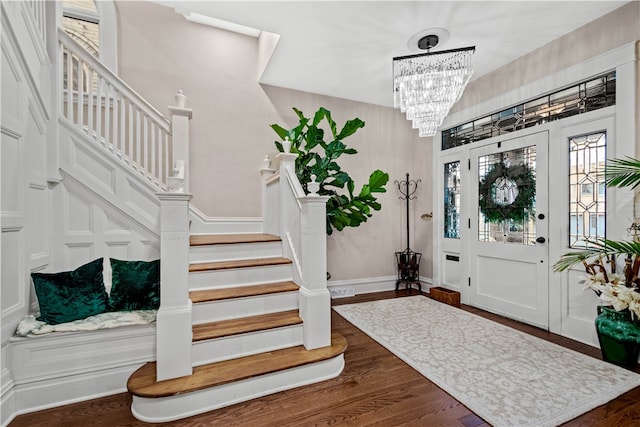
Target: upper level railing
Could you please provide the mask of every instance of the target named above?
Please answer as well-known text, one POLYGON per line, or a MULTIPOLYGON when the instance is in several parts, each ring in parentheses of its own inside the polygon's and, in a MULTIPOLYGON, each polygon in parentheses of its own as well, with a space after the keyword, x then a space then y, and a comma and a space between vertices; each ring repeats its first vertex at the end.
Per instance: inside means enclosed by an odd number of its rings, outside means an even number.
POLYGON ((168 179, 173 171, 173 152, 170 122, 152 106, 110 70, 84 49, 60 28, 58 34, 59 41, 60 85, 60 111, 63 116, 100 145, 114 158, 126 164, 147 180, 153 186, 164 192, 168 189, 168 179))

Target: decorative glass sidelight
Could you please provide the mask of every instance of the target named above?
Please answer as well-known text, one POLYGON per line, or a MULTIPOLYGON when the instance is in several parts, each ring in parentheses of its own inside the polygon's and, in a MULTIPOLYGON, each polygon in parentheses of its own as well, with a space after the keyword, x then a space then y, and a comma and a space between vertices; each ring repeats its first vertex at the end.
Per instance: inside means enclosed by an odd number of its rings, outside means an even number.
POLYGON ((569 246, 579 248, 589 247, 587 241, 606 237, 606 187, 604 182, 605 178, 606 148, 606 132, 599 132, 591 134, 569 137, 569 181, 570 189, 569 212, 569 246))
POLYGON ((456 161, 444 164, 444 238, 460 239, 460 161, 456 161))
POLYGON ((536 231, 534 218, 536 197, 536 146, 530 146, 519 149, 478 157, 478 172, 479 185, 478 204, 479 208, 478 217, 478 241, 528 245, 535 245, 536 231))

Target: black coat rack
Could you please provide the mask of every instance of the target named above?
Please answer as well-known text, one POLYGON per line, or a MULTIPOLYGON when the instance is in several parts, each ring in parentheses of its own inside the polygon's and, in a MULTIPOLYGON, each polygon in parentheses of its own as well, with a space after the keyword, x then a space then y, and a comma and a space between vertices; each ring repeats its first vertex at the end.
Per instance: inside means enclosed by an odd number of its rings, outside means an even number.
POLYGON ((419 277, 419 266, 422 254, 415 252, 410 249, 410 213, 409 209, 410 201, 417 199, 416 192, 421 179, 415 180, 410 180, 409 173, 406 173, 406 177, 404 181, 394 181, 400 194, 399 199, 406 200, 406 233, 407 245, 405 250, 400 252, 395 252, 398 269, 398 274, 395 288, 398 290, 400 283, 404 283, 407 290, 410 292, 413 284, 417 284, 419 292, 421 292, 421 285, 419 277))

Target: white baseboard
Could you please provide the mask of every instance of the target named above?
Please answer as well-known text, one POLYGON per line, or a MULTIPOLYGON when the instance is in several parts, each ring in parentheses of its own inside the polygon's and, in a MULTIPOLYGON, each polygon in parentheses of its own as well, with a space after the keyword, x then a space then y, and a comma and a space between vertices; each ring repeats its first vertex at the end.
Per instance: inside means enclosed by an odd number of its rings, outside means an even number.
MULTIPOLYGON (((377 277, 359 279, 343 280, 336 280, 327 282, 327 286, 331 294, 331 298, 340 298, 369 293, 395 290, 397 277, 395 276, 382 276, 377 277)), ((420 277, 423 291, 427 291, 431 287, 432 281, 430 278, 420 277)))
POLYGON ((10 414, 11 419, 18 415, 47 409, 102 397, 114 394, 126 392, 126 384, 130 375, 142 365, 138 364, 130 365, 82 374, 62 377, 45 381, 41 381, 14 386, 7 396, 7 412, 5 412, 5 399, 2 403, 3 419, 6 414, 10 414))
POLYGON ((3 378, 2 391, 2 395, 0 401, 0 425, 3 427, 7 426, 16 416, 15 399, 15 393, 13 381, 5 383, 3 378))

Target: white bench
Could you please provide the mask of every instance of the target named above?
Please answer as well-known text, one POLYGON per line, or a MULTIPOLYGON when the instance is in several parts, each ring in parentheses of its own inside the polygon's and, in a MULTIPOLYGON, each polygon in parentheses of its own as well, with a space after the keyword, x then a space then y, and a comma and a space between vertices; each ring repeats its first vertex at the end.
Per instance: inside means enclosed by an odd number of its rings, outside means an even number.
POLYGON ((156 322, 146 324, 121 326, 98 330, 67 332, 54 332, 36 336, 13 336, 10 341, 9 354, 13 386, 12 390, 16 414, 24 413, 126 391, 126 382, 131 373, 143 364, 155 360, 156 322))

